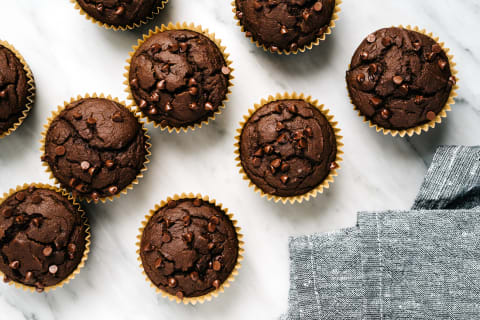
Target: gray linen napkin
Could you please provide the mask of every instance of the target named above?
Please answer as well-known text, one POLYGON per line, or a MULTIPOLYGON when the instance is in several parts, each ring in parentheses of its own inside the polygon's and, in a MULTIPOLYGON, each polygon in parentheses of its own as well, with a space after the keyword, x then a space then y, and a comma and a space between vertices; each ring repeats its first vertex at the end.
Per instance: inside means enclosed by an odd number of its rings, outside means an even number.
MULTIPOLYGON (((291 266, 289 300, 289 310, 283 319, 429 319, 468 319, 475 315, 480 315, 480 292, 474 288, 479 286, 480 259, 480 221, 477 217, 479 211, 419 211, 414 210, 407 212, 359 213, 359 229, 352 228, 333 233, 290 238, 290 254, 291 266)), ((412 209, 471 208, 480 206, 480 147, 445 146, 438 149, 412 209)))

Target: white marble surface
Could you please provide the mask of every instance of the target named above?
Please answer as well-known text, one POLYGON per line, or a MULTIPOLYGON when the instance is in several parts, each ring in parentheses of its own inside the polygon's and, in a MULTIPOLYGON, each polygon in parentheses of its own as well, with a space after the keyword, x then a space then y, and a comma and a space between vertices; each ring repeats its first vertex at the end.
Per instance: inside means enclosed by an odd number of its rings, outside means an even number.
POLYGON ((76 279, 62 289, 46 294, 27 293, 0 283, 0 320, 105 319, 275 319, 286 310, 288 286, 288 236, 330 230, 355 224, 356 210, 410 207, 436 146, 443 144, 478 144, 480 140, 480 90, 478 86, 480 70, 480 44, 477 33, 480 28, 480 3, 476 0, 363 0, 344 0, 338 24, 327 41, 309 52, 295 56, 280 57, 265 53, 248 42, 234 23, 229 0, 172 0, 165 12, 148 26, 133 32, 115 32, 103 29, 89 22, 77 12, 68 0, 0 0, 0 38, 9 41, 21 51, 33 70, 37 86, 37 98, 33 112, 18 131, 0 142, 0 193, 25 182, 50 182, 39 161, 40 133, 48 115, 56 106, 72 96, 89 92, 105 92, 125 100, 123 81, 125 60, 137 37, 155 25, 172 21, 192 21, 216 32, 230 52, 235 68, 235 87, 226 111, 212 124, 193 133, 169 134, 149 127, 153 145, 152 161, 145 177, 129 194, 111 203, 87 206, 93 234, 92 252, 85 268, 76 279), (354 49, 368 33, 378 28, 398 24, 420 25, 435 33, 451 48, 458 64, 460 87, 457 104, 442 125, 424 135, 403 139, 380 135, 361 122, 350 106, 345 88, 344 74, 354 49), (343 130, 345 157, 339 176, 330 190, 310 202, 294 205, 275 204, 259 197, 238 174, 233 155, 233 139, 238 122, 252 104, 271 93, 295 90, 311 94, 330 107, 343 130), (237 217, 245 235, 246 251, 243 267, 235 283, 218 298, 203 305, 190 306, 178 305, 160 297, 146 283, 138 267, 135 251, 137 230, 144 215, 156 203, 170 195, 184 191, 207 194, 225 204, 237 217))

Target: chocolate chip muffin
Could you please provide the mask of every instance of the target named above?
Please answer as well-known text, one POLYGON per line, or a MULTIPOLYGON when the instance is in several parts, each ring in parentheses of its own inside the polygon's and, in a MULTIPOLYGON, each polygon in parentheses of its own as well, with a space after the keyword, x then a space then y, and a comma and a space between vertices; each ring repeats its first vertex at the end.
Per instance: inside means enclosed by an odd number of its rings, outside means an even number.
POLYGON ((58 191, 42 187, 29 186, 23 190, 16 192, 11 195, 0 204, 0 252, 3 259, 0 259, 0 270, 5 276, 5 282, 13 281, 31 287, 35 287, 40 293, 45 288, 54 286, 66 279, 75 271, 81 262, 87 247, 87 228, 86 219, 81 210, 58 191))
POLYGON ((51 121, 45 136, 45 153, 43 157, 54 176, 64 188, 72 192, 76 196, 97 201, 102 198, 109 197, 117 194, 132 184, 144 167, 148 153, 148 139, 142 125, 134 115, 123 105, 115 101, 103 98, 82 98, 69 104, 51 121))
POLYGON ((293 197, 306 194, 313 190, 325 180, 332 170, 336 169, 337 142, 334 130, 327 119, 321 111, 306 101, 293 99, 274 101, 266 104, 255 111, 244 125, 240 136, 239 147, 240 159, 243 169, 250 180, 266 194, 281 197, 293 197))
POLYGON ((401 28, 392 27, 378 30, 366 37, 353 55, 350 67, 346 74, 346 79, 351 100, 355 106, 368 120, 382 128, 396 130, 402 130, 416 127, 435 120, 446 104, 456 80, 451 71, 448 55, 435 40, 421 33, 401 28))
POLYGON ((335 0, 235 0, 236 10, 236 15, 247 36, 252 38, 267 49, 273 52, 294 52, 299 49, 303 49, 323 36, 328 29, 334 13, 336 4, 335 0))
POLYGON ((130 1, 118 0, 76 0, 78 4, 88 15, 96 20, 115 27, 126 27, 143 22, 150 18, 161 9, 169 1, 165 0, 134 0, 130 1))
POLYGON ((222 52, 213 41, 206 36, 197 32, 189 30, 168 30, 152 34, 136 51, 131 60, 128 78, 131 93, 137 105, 145 117, 164 128, 187 128, 206 121, 219 111, 227 95, 231 70, 228 66, 222 52))
POLYGON ((5 45, 0 42, 0 137, 4 136, 10 131, 15 128, 15 125, 21 122, 20 118, 24 116, 30 107, 29 97, 32 96, 33 85, 29 84, 29 75, 26 70, 26 65, 23 64, 14 52, 5 45))
POLYGON ((239 243, 236 230, 231 220, 220 207, 198 198, 182 198, 178 200, 171 200, 154 212, 142 233, 140 245, 140 255, 143 267, 150 281, 161 290, 180 299, 197 297, 205 295, 217 289, 227 280, 237 264, 239 253, 239 243))

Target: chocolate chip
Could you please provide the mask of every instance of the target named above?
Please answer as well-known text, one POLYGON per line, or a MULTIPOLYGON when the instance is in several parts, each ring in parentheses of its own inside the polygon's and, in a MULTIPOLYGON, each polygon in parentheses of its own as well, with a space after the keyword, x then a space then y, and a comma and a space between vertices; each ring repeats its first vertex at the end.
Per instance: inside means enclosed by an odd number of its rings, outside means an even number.
POLYGON ((196 86, 198 84, 196 80, 195 81, 195 77, 194 79, 193 77, 189 79, 188 84, 189 87, 196 86))
POLYGON ((92 176, 96 173, 97 168, 95 167, 90 167, 88 170, 89 175, 92 176))
POLYGON ((384 109, 381 110, 381 117, 386 120, 390 117, 390 111, 384 108, 384 109))
POLYGON ((303 131, 299 130, 295 132, 293 136, 293 140, 297 140, 296 141, 301 139, 305 137, 304 136, 303 131))
POLYGON ((375 63, 371 63, 368 68, 369 73, 374 75, 375 74, 377 73, 378 69, 378 65, 375 63))
POLYGON ((439 67, 443 70, 444 70, 447 65, 447 61, 443 60, 444 59, 439 59, 438 62, 439 67))
POLYGON ((319 1, 315 3, 313 7, 313 8, 316 12, 320 12, 323 8, 323 6, 322 2, 319 1))
POLYGON ((137 78, 133 78, 130 82, 131 87, 136 88, 138 88, 138 80, 137 78))
POLYGON ((173 110, 173 107, 171 103, 169 102, 166 103, 164 108, 165 112, 169 112, 173 110))
POLYGON ((152 244, 150 243, 148 243, 144 245, 143 250, 145 252, 150 252, 154 250, 154 248, 152 244))
POLYGON ((194 102, 190 104, 189 107, 191 110, 196 110, 198 107, 197 103, 194 102))
POLYGON ((25 281, 28 282, 32 281, 33 279, 33 273, 30 271, 28 271, 25 276, 25 281))
POLYGON ((329 170, 334 170, 338 168, 338 164, 336 162, 332 162, 329 167, 331 169, 329 170))
POLYGON ((162 241, 166 243, 170 242, 171 241, 171 237, 169 233, 167 232, 165 232, 162 236, 162 241))
POLYGON ((170 67, 167 63, 165 64, 161 67, 161 71, 165 73, 169 73, 170 69, 170 67))
POLYGON ((288 33, 288 29, 284 26, 283 25, 280 29, 280 33, 283 35, 287 34, 288 33))
POLYGON ((284 184, 286 184, 288 182, 289 178, 287 175, 282 175, 280 178, 281 182, 284 184))
POLYGON ((99 201, 99 194, 97 192, 93 192, 90 196, 92 200, 96 201, 95 202, 99 201))
POLYGON ((356 81, 359 83, 363 83, 365 79, 365 75, 363 73, 359 73, 356 77, 356 81))
POLYGON ((113 121, 119 123, 117 122, 122 122, 123 120, 123 118, 120 112, 118 111, 119 112, 115 112, 112 117, 112 119, 113 121))
POLYGON ((216 225, 214 223, 210 222, 209 221, 207 228, 210 233, 211 233, 215 232, 216 228, 216 225))
POLYGON ((210 244, 209 242, 207 246, 208 250, 212 251, 211 250, 215 247, 215 244, 212 242, 210 242, 210 244))
POLYGON ((25 222, 25 218, 22 216, 16 216, 15 219, 15 223, 19 224, 23 224, 25 222))
POLYGON ((304 131, 307 136, 309 137, 313 137, 313 132, 312 128, 308 127, 304 130, 304 131))
POLYGON ((268 154, 266 155, 273 153, 274 150, 272 146, 270 145, 266 145, 268 146, 265 146, 263 150, 264 150, 265 154, 268 154))
POLYGON ((47 257, 51 255, 53 252, 53 251, 52 247, 48 246, 46 247, 42 250, 42 254, 47 257))
POLYGON ((194 200, 193 203, 194 206, 198 207, 202 205, 202 200, 197 198, 197 199, 194 200))
POLYGON ((104 9, 104 5, 102 3, 98 3, 96 6, 96 10, 101 13, 102 13, 104 9))
POLYGON ((425 56, 426 60, 428 61, 432 61, 436 54, 433 52, 428 52, 430 53, 426 53, 425 56))
POLYGON ((383 38, 382 41, 382 45, 386 47, 390 46, 393 42, 392 38, 388 36, 387 36, 383 38))
POLYGON ((9 265, 10 268, 14 270, 17 270, 20 266, 20 262, 16 260, 16 261, 11 262, 9 265))
POLYGON ((73 187, 76 183, 76 179, 72 177, 69 181, 68 185, 71 187, 73 187))
POLYGON ((420 95, 417 95, 414 99, 415 104, 419 105, 420 104, 424 101, 424 97, 420 95))
POLYGON ((377 97, 371 97, 369 100, 371 104, 375 107, 377 107, 382 103, 382 99, 381 99, 377 97))
POLYGON ((403 93, 401 94, 406 95, 408 93, 409 89, 408 85, 406 84, 402 84, 399 89, 400 93, 403 93))
POLYGON ((193 234, 192 232, 188 232, 182 235, 182 236, 185 241, 185 242, 190 243, 192 242, 193 238, 193 234))
POLYGON ((6 90, 2 90, 1 92, 0 90, 0 98, 5 98, 7 94, 7 91, 6 90))
POLYGON ((90 163, 87 161, 82 161, 80 165, 81 169, 85 171, 89 169, 90 167, 90 163))
POLYGON ((148 112, 148 114, 152 115, 156 115, 158 112, 156 108, 152 106, 152 107, 148 112))
POLYGON ((221 68, 221 72, 225 75, 229 75, 231 73, 231 69, 226 66, 224 66, 221 68))
POLYGON ((281 161, 282 163, 281 159, 277 158, 278 159, 275 159, 270 163, 272 167, 277 168, 279 168, 281 165, 281 161))
POLYGON ((177 290, 176 295, 179 299, 183 299, 184 297, 184 295, 182 291, 178 291, 177 290))
POLYGON ((11 216, 13 213, 13 209, 9 208, 4 208, 1 212, 4 217, 7 218, 11 217, 11 216))
POLYGON ((190 95, 196 95, 198 94, 198 90, 197 87, 190 87, 188 92, 189 92, 190 95))
POLYGON ((64 146, 57 146, 55 149, 55 154, 58 156, 62 156, 64 155, 66 151, 64 146))
POLYGON ((156 83, 156 88, 159 90, 164 90, 166 87, 166 82, 165 80, 161 80, 156 83))
POLYGON ((394 76, 392 79, 395 84, 397 85, 401 85, 403 82, 403 77, 399 76, 394 76))
POLYGON ((376 41, 376 35, 374 34, 369 34, 366 39, 368 43, 372 43, 376 41))
POLYGON ((209 102, 206 102, 204 106, 205 110, 209 111, 213 111, 214 110, 214 106, 209 102))
POLYGON ((58 271, 58 266, 53 264, 54 265, 50 265, 49 268, 49 272, 52 274, 56 274, 58 271))
POLYGON ((450 85, 455 85, 456 83, 456 78, 454 76, 450 76, 448 81, 450 85))
POLYGON ((113 160, 109 159, 105 161, 105 167, 109 169, 113 168, 115 164, 115 162, 113 160))
POLYGON ((442 51, 442 47, 438 44, 437 43, 433 45, 432 46, 432 52, 434 52, 436 54, 440 53, 442 51))
POLYGON ((310 12, 308 10, 304 10, 302 14, 302 16, 305 21, 309 19, 308 18, 310 17, 310 12))
POLYGON ((169 51, 172 52, 177 52, 179 49, 179 45, 177 43, 173 43, 169 45, 169 51))
POLYGON ((141 101, 140 99, 139 108, 143 109, 147 107, 147 105, 148 105, 146 101, 142 99, 141 101))
POLYGON ((301 139, 298 141, 298 145, 301 149, 305 149, 307 147, 307 143, 305 139, 301 139))
POLYGON ((196 281, 199 280, 199 275, 197 271, 194 271, 190 273, 190 277, 192 281, 196 281))
POLYGON ((172 277, 168 279, 168 283, 169 287, 173 287, 172 288, 177 286, 177 280, 174 278, 172 277))
POLYGON ((79 184, 75 187, 75 191, 76 190, 81 193, 85 193, 87 190, 87 189, 86 185, 85 185, 81 183, 79 184))
POLYGON ((298 47, 297 43, 292 43, 290 46, 290 50, 292 51, 296 51, 298 48, 298 47))
POLYGON ((436 119, 436 116, 435 112, 431 111, 429 111, 428 113, 427 111, 426 118, 431 121, 432 121, 436 119))
POLYGON ((35 289, 38 293, 42 293, 44 290, 43 286, 40 282, 36 282, 35 285, 36 288, 35 289))
POLYGON ((74 243, 70 243, 69 245, 68 243, 67 249, 68 253, 72 254, 76 252, 76 245, 74 243))
POLYGON ((281 106, 278 104, 277 104, 274 106, 272 111, 275 113, 281 113, 282 111, 281 106))
POLYGON ((115 11, 114 13, 117 15, 121 15, 125 12, 125 8, 123 6, 119 6, 115 11))
POLYGON ((281 166, 281 170, 282 172, 286 172, 288 171, 290 167, 288 163, 283 163, 281 166))
POLYGON ((179 44, 180 50, 180 52, 186 52, 188 49, 188 44, 184 42, 182 42, 179 44))
POLYGON ((72 115, 75 120, 81 120, 82 118, 82 114, 80 112, 76 111, 74 111, 72 115))
POLYGON ((118 187, 116 186, 110 186, 108 190, 111 195, 113 195, 117 193, 118 191, 118 187))
POLYGON ((242 19, 243 17, 243 12, 239 11, 238 12, 237 10, 236 15, 239 19, 242 19))
POLYGON ((286 134, 284 134, 286 133, 282 134, 277 138, 276 142, 280 144, 284 144, 288 142, 288 138, 286 134))
POLYGON ((289 105, 288 107, 288 111, 293 114, 295 114, 299 111, 298 110, 296 106, 292 104, 293 105, 289 105))
POLYGON ((90 125, 95 125, 96 123, 96 119, 92 117, 91 117, 87 119, 87 123, 90 125))
POLYGON ((422 46, 420 41, 418 40, 416 40, 413 44, 414 51, 418 51, 420 50, 422 46))
POLYGON ((213 270, 216 271, 220 271, 222 267, 221 263, 218 261, 214 261, 213 264, 213 270))
POLYGON ((212 286, 216 288, 217 289, 219 288, 221 283, 220 282, 219 280, 215 280, 212 282, 212 286))
POLYGON ((271 52, 278 52, 278 47, 277 46, 273 46, 273 44, 270 48, 271 52))
POLYGON ((285 127, 285 125, 281 122, 277 122, 276 125, 276 131, 280 131, 284 129, 285 127))
MULTIPOLYGON (((264 149, 260 148, 254 153, 254 156, 258 157, 262 157, 263 155, 263 150, 264 149)), ((278 122, 277 125, 278 127, 278 122)))
POLYGON ((369 56, 368 52, 364 51, 363 50, 360 54, 360 58, 363 60, 367 60, 369 56))
POLYGON ((162 262, 163 262, 162 258, 157 258, 155 261, 154 266, 157 270, 158 269, 162 266, 162 262))

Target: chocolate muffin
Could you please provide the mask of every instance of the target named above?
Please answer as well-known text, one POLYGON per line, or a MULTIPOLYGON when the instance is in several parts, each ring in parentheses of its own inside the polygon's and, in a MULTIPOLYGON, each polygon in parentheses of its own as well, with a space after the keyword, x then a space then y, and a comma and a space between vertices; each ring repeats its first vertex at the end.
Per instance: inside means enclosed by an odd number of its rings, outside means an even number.
POLYGON ((282 197, 292 197, 306 194, 322 183, 330 173, 331 170, 336 169, 337 142, 334 130, 327 119, 320 110, 303 100, 292 100, 273 101, 261 107, 254 112, 243 127, 240 137, 239 149, 241 165, 249 179, 266 194, 282 197))
POLYGON ((346 79, 351 100, 355 106, 368 120, 382 128, 397 130, 413 128, 434 120, 444 107, 448 100, 453 87, 456 81, 451 70, 448 56, 439 44, 433 39, 421 33, 401 28, 392 27, 381 29, 366 37, 353 55, 350 67, 346 74, 346 79))
POLYGON ((201 123, 214 115, 223 104, 228 91, 231 68, 229 68, 221 51, 214 42, 202 34, 189 30, 168 30, 151 35, 135 52, 132 58, 128 77, 131 92, 134 99, 144 116, 162 127, 177 128, 185 128, 201 123))
POLYGON ((137 24, 151 17, 161 9, 167 1, 165 0, 135 0, 131 1, 119 0, 76 0, 79 6, 90 16, 96 20, 112 26, 119 27, 133 26, 133 24, 137 24))
POLYGON ((30 186, 25 189, 14 193, 0 204, 0 252, 3 259, 0 259, 0 270, 5 276, 5 282, 13 281, 27 286, 34 287, 40 292, 45 288, 54 286, 66 279, 76 270, 83 258, 87 245, 87 232, 86 217, 82 216, 82 211, 59 192, 49 189, 30 186))
POLYGON ((18 123, 20 119, 28 109, 29 102, 28 98, 30 95, 29 89, 32 90, 31 85, 28 83, 29 79, 25 66, 16 55, 13 51, 0 43, 0 138, 4 135, 18 123))
POLYGON ((182 299, 202 296, 219 288, 228 278, 235 268, 239 254, 239 243, 233 223, 221 208, 200 199, 185 198, 177 200, 172 200, 157 210, 149 220, 142 233, 140 247, 140 255, 145 272, 154 285, 163 291, 182 299))
POLYGON ((261 45, 273 52, 280 52, 284 51, 289 52, 304 48, 323 36, 328 29, 334 13, 336 3, 335 0, 235 0, 236 10, 236 15, 247 36, 251 37, 261 45))
POLYGON ((83 98, 69 104, 51 121, 45 136, 45 153, 43 159, 48 165, 55 178, 59 181, 62 186, 77 196, 97 201, 101 198, 116 195, 132 183, 144 167, 148 150, 147 137, 142 125, 132 113, 126 107, 119 103, 105 98, 83 98))

